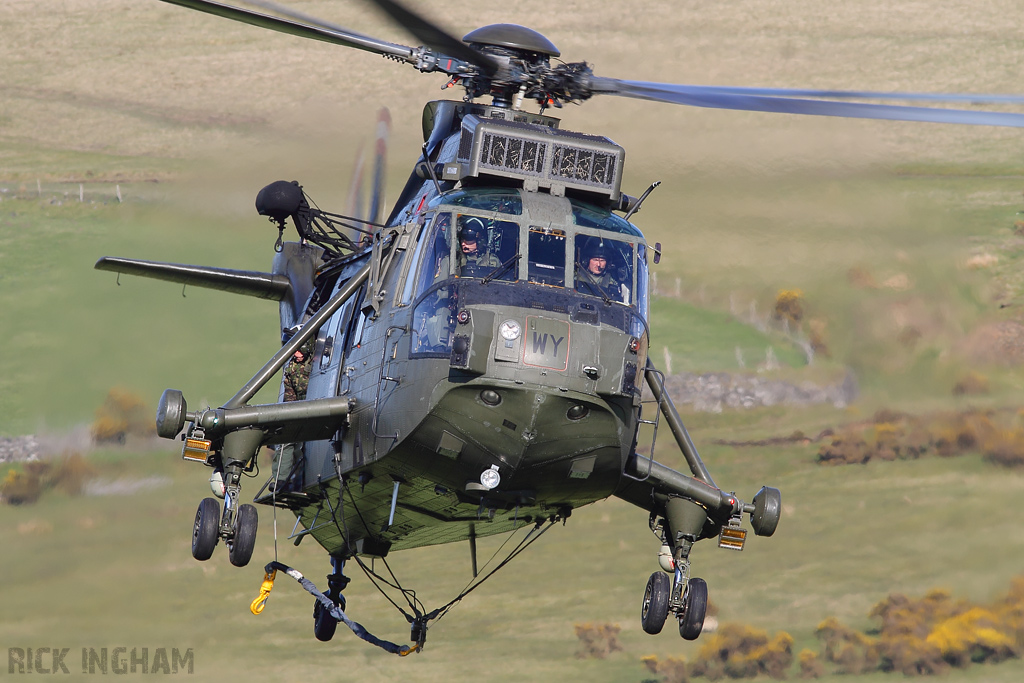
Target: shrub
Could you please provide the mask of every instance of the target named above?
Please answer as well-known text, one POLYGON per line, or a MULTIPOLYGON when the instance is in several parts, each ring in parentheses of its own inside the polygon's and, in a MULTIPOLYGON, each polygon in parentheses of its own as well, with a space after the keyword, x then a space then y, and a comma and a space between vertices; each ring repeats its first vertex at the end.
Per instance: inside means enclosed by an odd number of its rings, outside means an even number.
POLYGON ((822 464, 863 464, 874 458, 885 460, 912 459, 931 453, 946 457, 952 457, 974 452, 982 452, 988 461, 1009 467, 1024 466, 1024 430, 1007 411, 991 411, 968 410, 955 413, 936 413, 924 416, 912 416, 884 409, 876 413, 871 424, 857 423, 838 428, 830 440, 819 448, 816 461, 822 464))
POLYGON ((977 607, 944 620, 936 626, 925 641, 939 650, 943 659, 954 666, 963 667, 971 662, 1000 661, 1016 655, 1014 638, 1003 630, 999 619, 995 613, 988 609, 977 607))
POLYGON ((1009 633, 994 611, 971 606, 966 600, 953 600, 948 591, 932 590, 919 600, 912 600, 902 595, 891 595, 872 610, 871 615, 882 619, 879 641, 883 670, 899 671, 905 675, 930 675, 944 672, 951 666, 964 666, 972 661, 998 661, 1015 655, 1015 635, 1009 633))
POLYGON ((698 656, 691 669, 694 676, 703 676, 711 680, 717 680, 725 676, 732 678, 751 678, 763 673, 775 678, 784 678, 793 660, 792 648, 793 639, 787 632, 779 632, 770 640, 766 632, 741 624, 724 624, 700 650, 698 656))
POLYGON ((800 678, 805 679, 819 678, 825 674, 824 667, 817 653, 807 649, 800 651, 798 658, 800 669, 800 678))
POLYGON ((42 487, 38 477, 12 469, 7 472, 3 481, 0 485, 0 495, 4 502, 13 505, 18 505, 35 502, 41 494, 42 487))
POLYGON ((155 430, 154 420, 144 401, 136 394, 122 387, 113 387, 108 393, 103 403, 96 412, 96 418, 91 429, 94 440, 98 442, 108 442, 115 441, 123 443, 127 435, 151 436, 155 430))
POLYGON ((606 623, 575 624, 575 632, 580 642, 580 649, 575 653, 578 659, 589 658, 605 659, 611 652, 624 650, 617 639, 622 627, 606 623))
POLYGON ((816 636, 823 642, 825 659, 830 662, 837 664, 838 671, 845 674, 857 674, 877 668, 879 657, 877 643, 871 638, 846 626, 833 617, 829 617, 816 628, 816 636))
POLYGON ((50 469, 45 484, 49 487, 53 487, 70 495, 79 495, 83 490, 86 482, 95 475, 95 468, 87 462, 85 458, 79 453, 71 453, 64 455, 56 465, 50 469))
POLYGON ((982 447, 985 459, 989 462, 1007 467, 1018 467, 1024 465, 1024 430, 1018 427, 1012 429, 999 431, 993 434, 982 447))
POLYGON ((10 469, 0 485, 0 499, 9 504, 16 505, 34 503, 46 489, 56 488, 70 495, 77 495, 82 492, 85 482, 96 474, 94 469, 80 453, 65 454, 56 464, 45 461, 31 461, 23 464, 23 471, 10 469))
POLYGON ((847 272, 847 281, 854 287, 860 289, 874 289, 878 286, 875 279, 868 270, 862 267, 856 266, 850 268, 847 272))
POLYGON ((780 290, 777 295, 774 310, 774 317, 779 320, 787 320, 795 325, 799 325, 804 315, 804 305, 803 292, 797 288, 793 290, 780 290))
POLYGON ((989 381, 987 377, 974 372, 970 372, 956 383, 953 388, 953 394, 958 396, 965 395, 980 395, 989 393, 989 381))
POLYGON ((871 455, 866 442, 858 433, 852 430, 847 430, 832 436, 830 442, 821 446, 817 455, 817 462, 824 464, 862 464, 870 461, 871 455))
POLYGON ((656 655, 647 655, 642 658, 642 662, 649 672, 662 676, 661 682, 666 683, 686 683, 690 680, 688 676, 685 658, 668 657, 665 661, 660 661, 656 655))
POLYGON ((809 325, 810 331, 808 340, 812 348, 815 353, 825 357, 830 357, 830 352, 827 342, 827 323, 824 319, 818 318, 814 318, 809 321, 809 325))
POLYGON ((882 661, 881 668, 886 671, 898 671, 906 676, 939 674, 945 672, 949 667, 943 659, 938 648, 924 640, 908 636, 898 636, 884 639, 882 645, 882 661))

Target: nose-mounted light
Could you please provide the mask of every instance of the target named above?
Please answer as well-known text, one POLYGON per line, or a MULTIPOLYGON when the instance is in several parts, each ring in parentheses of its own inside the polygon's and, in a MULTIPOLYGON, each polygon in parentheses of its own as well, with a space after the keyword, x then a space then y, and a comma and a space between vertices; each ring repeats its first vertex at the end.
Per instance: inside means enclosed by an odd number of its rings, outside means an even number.
POLYGON ((486 389, 480 392, 479 396, 482 402, 490 406, 498 406, 501 402, 501 396, 495 391, 491 389, 486 389))
POLYGON ((630 352, 635 354, 638 352, 640 345, 640 340, 634 337, 631 337, 628 344, 628 348, 630 352))
POLYGON ((480 484, 490 490, 495 488, 500 484, 501 478, 497 465, 492 465, 490 469, 483 471, 480 476, 480 484))
POLYGON ((470 319, 470 314, 468 310, 462 308, 457 315, 457 319, 460 324, 467 324, 470 319))
POLYGON ((499 327, 499 332, 502 338, 508 341, 513 341, 519 337, 521 333, 521 328, 518 322, 513 320, 505 320, 499 327))

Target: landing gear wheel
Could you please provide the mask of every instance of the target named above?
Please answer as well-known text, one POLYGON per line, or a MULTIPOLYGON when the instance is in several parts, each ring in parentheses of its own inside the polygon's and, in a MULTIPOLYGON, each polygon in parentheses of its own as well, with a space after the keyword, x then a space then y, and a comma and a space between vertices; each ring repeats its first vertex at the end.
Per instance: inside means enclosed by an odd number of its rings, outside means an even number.
POLYGON ((689 640, 696 640, 702 631, 707 605, 708 591, 706 582, 700 578, 691 578, 687 584, 682 613, 679 619, 679 632, 682 638, 689 640))
POLYGON ((245 567, 250 560, 254 549, 258 524, 258 515, 256 510, 252 505, 244 504, 237 509, 234 522, 234 535, 229 547, 229 558, 231 563, 238 567, 245 567))
MULTIPOLYGON (((338 622, 323 605, 318 599, 314 604, 314 609, 313 613, 314 621, 314 634, 317 639, 322 642, 328 642, 334 637, 338 622)), ((345 601, 343 596, 336 604, 344 611, 345 607, 345 601)))
POLYGON ((652 635, 660 633, 667 618, 671 588, 669 577, 665 573, 655 572, 649 579, 645 592, 642 609, 641 618, 643 630, 647 633, 652 635))
POLYGON ((201 502, 197 510, 194 522, 192 538, 192 553, 195 560, 205 561, 211 557, 218 541, 220 514, 220 504, 215 498, 205 498, 201 502))

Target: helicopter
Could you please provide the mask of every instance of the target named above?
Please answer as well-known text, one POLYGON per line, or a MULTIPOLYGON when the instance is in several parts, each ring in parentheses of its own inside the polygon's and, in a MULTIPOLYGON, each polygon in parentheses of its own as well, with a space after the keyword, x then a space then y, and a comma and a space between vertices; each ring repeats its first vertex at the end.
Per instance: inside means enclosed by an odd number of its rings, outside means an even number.
MULTIPOLYGON (((672 613, 685 640, 700 637, 707 603, 707 582, 690 574, 690 549, 700 540, 717 538, 721 548, 742 549, 746 540, 745 515, 755 535, 771 537, 781 520, 781 493, 766 485, 747 502, 717 486, 698 453, 649 355, 649 270, 661 254, 631 221, 653 188, 634 198, 621 191, 625 150, 606 137, 564 130, 550 110, 605 94, 692 106, 767 112, 1021 127, 1024 115, 869 103, 854 100, 990 101, 1019 102, 1021 98, 671 85, 599 77, 584 62, 552 64, 561 54, 549 39, 521 25, 501 24, 478 28, 460 40, 394 0, 374 2, 423 44, 414 48, 381 40, 271 5, 277 16, 202 0, 164 1, 291 35, 373 52, 426 73, 438 71, 466 91, 462 101, 430 101, 423 111, 423 149, 387 218, 373 208, 367 221, 321 211, 296 182, 277 181, 259 191, 255 208, 280 230, 270 273, 104 257, 95 267, 278 301, 282 347, 237 393, 218 408, 189 409, 181 390, 165 390, 156 409, 159 436, 183 439, 182 458, 212 467, 215 498, 201 500, 192 529, 192 556, 205 562, 223 541, 232 564, 245 567, 251 559, 259 522, 255 506, 242 502, 241 481, 263 446, 302 445, 293 487, 282 488, 273 477, 255 496, 255 503, 289 509, 296 515, 296 541, 311 535, 331 556, 329 590, 314 603, 314 635, 329 641, 345 607, 346 563, 431 544, 469 541, 474 559, 476 538, 565 521, 574 509, 615 495, 650 513, 649 525, 660 541, 659 566, 649 579, 640 605, 643 630, 658 634, 672 613), (264 405, 248 404, 305 346, 309 352, 309 385, 303 398, 264 405), (675 471, 638 451, 641 426, 657 428, 664 419, 685 458, 690 473, 675 471), (490 260, 470 259, 469 235, 490 260), (299 240, 284 241, 289 220, 299 240), (655 401, 642 400, 645 385, 655 401)), ((415 610, 410 637, 421 649, 430 615, 415 610)))

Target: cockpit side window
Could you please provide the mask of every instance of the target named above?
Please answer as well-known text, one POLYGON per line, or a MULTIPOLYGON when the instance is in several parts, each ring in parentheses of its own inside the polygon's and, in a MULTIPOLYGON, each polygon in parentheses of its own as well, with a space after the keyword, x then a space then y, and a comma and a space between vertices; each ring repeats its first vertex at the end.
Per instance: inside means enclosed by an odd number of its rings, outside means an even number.
POLYGON ((561 287, 565 287, 565 270, 566 234, 564 230, 530 226, 528 241, 528 277, 530 282, 561 287))
POLYGON ((519 226, 516 222, 499 220, 473 215, 459 214, 457 218, 458 232, 458 242, 456 246, 456 276, 463 278, 481 278, 492 276, 496 279, 512 281, 517 280, 518 270, 512 260, 519 251, 519 226), (503 264, 508 266, 502 269, 503 264))
POLYGON ((405 306, 411 302, 416 281, 415 277, 417 267, 422 259, 428 243, 424 236, 430 231, 433 218, 433 214, 427 214, 424 218, 424 222, 417 231, 415 249, 405 255, 400 277, 400 285, 397 290, 400 294, 395 301, 396 306, 405 306))
POLYGON ((638 251, 636 289, 637 294, 636 303, 638 309, 642 317, 646 320, 648 317, 648 280, 649 274, 647 258, 647 247, 643 244, 637 244, 638 251))
POLYGON ((632 243, 590 235, 576 235, 574 242, 575 270, 575 289, 580 293, 599 297, 619 303, 627 304, 634 303, 634 249, 632 243))
POLYGON ((439 213, 436 218, 432 227, 423 233, 421 240, 425 241, 423 248, 425 252, 422 256, 416 281, 416 299, 436 282, 450 277, 449 258, 452 218, 450 213, 439 213))

